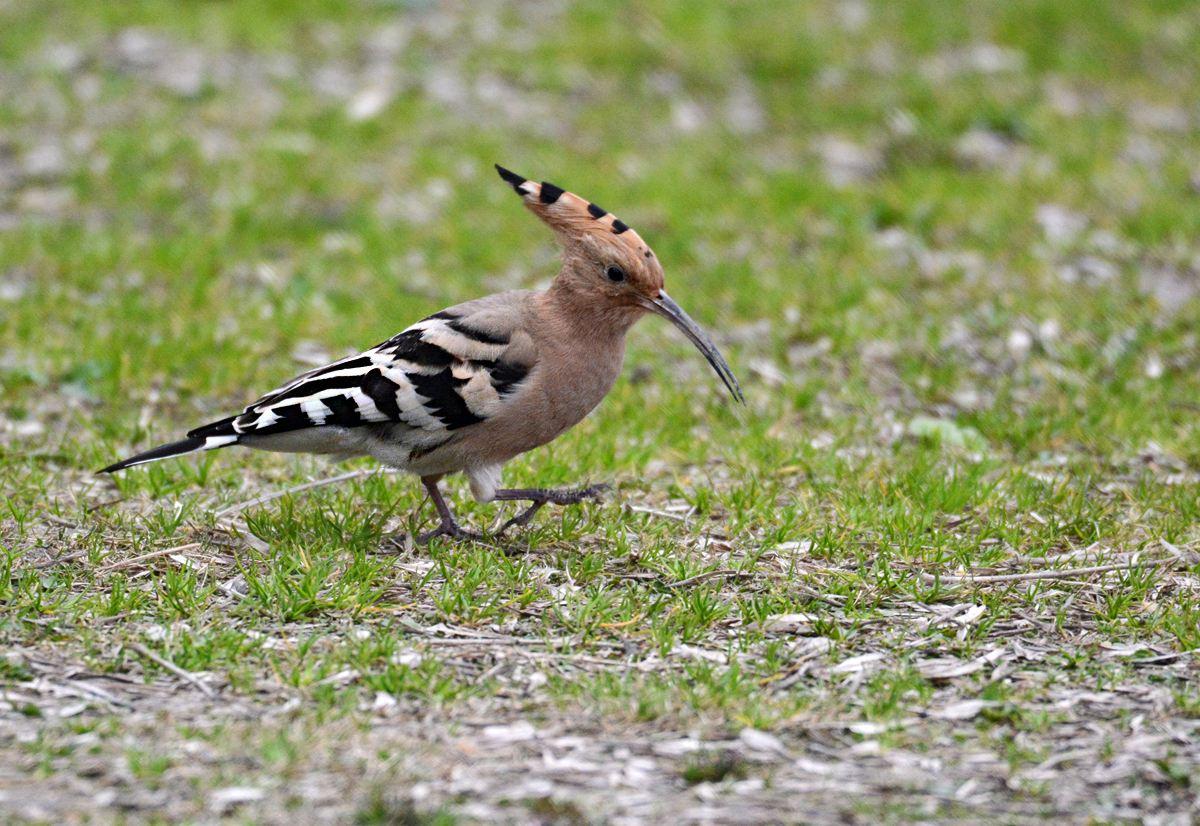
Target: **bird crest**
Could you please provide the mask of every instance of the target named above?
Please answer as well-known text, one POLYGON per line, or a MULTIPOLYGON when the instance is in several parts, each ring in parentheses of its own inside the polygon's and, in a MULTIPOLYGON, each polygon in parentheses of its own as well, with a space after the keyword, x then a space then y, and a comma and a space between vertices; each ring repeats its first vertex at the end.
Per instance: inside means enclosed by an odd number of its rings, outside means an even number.
POLYGON ((498 175, 522 198, 525 206, 556 232, 569 238, 584 235, 598 235, 625 245, 631 250, 651 258, 653 254, 640 235, 617 217, 598 205, 547 181, 537 182, 523 177, 497 164, 498 175))

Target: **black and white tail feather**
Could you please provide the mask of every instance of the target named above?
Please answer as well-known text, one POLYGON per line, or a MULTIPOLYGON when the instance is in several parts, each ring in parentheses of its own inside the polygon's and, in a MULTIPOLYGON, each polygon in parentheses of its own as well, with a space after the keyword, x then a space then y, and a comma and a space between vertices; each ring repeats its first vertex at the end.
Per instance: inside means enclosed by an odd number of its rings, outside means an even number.
POLYGON ((160 446, 120 461, 101 469, 98 473, 112 473, 134 466, 203 450, 209 450, 237 443, 239 436, 232 434, 203 437, 190 437, 160 446))
POLYGON ((185 439, 151 449, 103 468, 100 473, 111 473, 157 460, 239 444, 273 450, 301 449, 318 452, 355 454, 372 450, 345 450, 346 444, 363 442, 345 437, 345 429, 386 428, 389 457, 417 456, 445 444, 455 431, 483 422, 495 415, 527 376, 533 365, 527 347, 514 347, 515 321, 510 314, 494 312, 502 295, 454 306, 427 318, 373 348, 306 373, 255 401, 239 414, 191 430, 185 439))

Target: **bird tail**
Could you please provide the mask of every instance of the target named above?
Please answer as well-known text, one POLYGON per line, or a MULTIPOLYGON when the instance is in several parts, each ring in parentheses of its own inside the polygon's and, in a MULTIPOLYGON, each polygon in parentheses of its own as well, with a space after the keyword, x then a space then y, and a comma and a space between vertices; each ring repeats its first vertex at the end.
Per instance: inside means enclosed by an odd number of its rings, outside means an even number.
POLYGON ((241 436, 233 429, 231 418, 192 430, 185 439, 159 446, 115 463, 99 470, 98 473, 113 473, 134 466, 199 451, 216 449, 237 443, 241 436))

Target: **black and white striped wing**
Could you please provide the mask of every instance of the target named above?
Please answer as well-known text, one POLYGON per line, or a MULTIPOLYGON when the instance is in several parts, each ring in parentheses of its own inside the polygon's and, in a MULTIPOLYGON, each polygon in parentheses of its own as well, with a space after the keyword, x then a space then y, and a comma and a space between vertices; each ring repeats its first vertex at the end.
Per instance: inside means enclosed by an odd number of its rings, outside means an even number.
POLYGON ((452 308, 422 320, 392 338, 360 354, 309 372, 255 401, 239 415, 192 432, 203 436, 217 428, 243 436, 262 436, 321 426, 355 427, 372 424, 392 423, 433 434, 444 434, 484 421, 496 414, 533 368, 533 360, 528 340, 517 342, 511 313, 473 312, 452 308))

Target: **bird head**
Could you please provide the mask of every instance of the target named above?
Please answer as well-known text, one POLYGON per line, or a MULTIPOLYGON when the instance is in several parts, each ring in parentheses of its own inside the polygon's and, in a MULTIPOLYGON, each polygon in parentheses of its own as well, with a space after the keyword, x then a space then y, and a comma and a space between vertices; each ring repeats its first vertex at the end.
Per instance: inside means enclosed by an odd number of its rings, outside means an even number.
POLYGON ((551 183, 531 181, 496 164, 497 171, 522 199, 526 207, 554 231, 564 249, 564 266, 556 280, 558 286, 570 292, 581 300, 631 322, 647 312, 662 316, 676 326, 701 352, 736 400, 745 404, 741 389, 729 366, 709 336, 665 291, 663 269, 656 255, 637 232, 603 208, 551 183))

